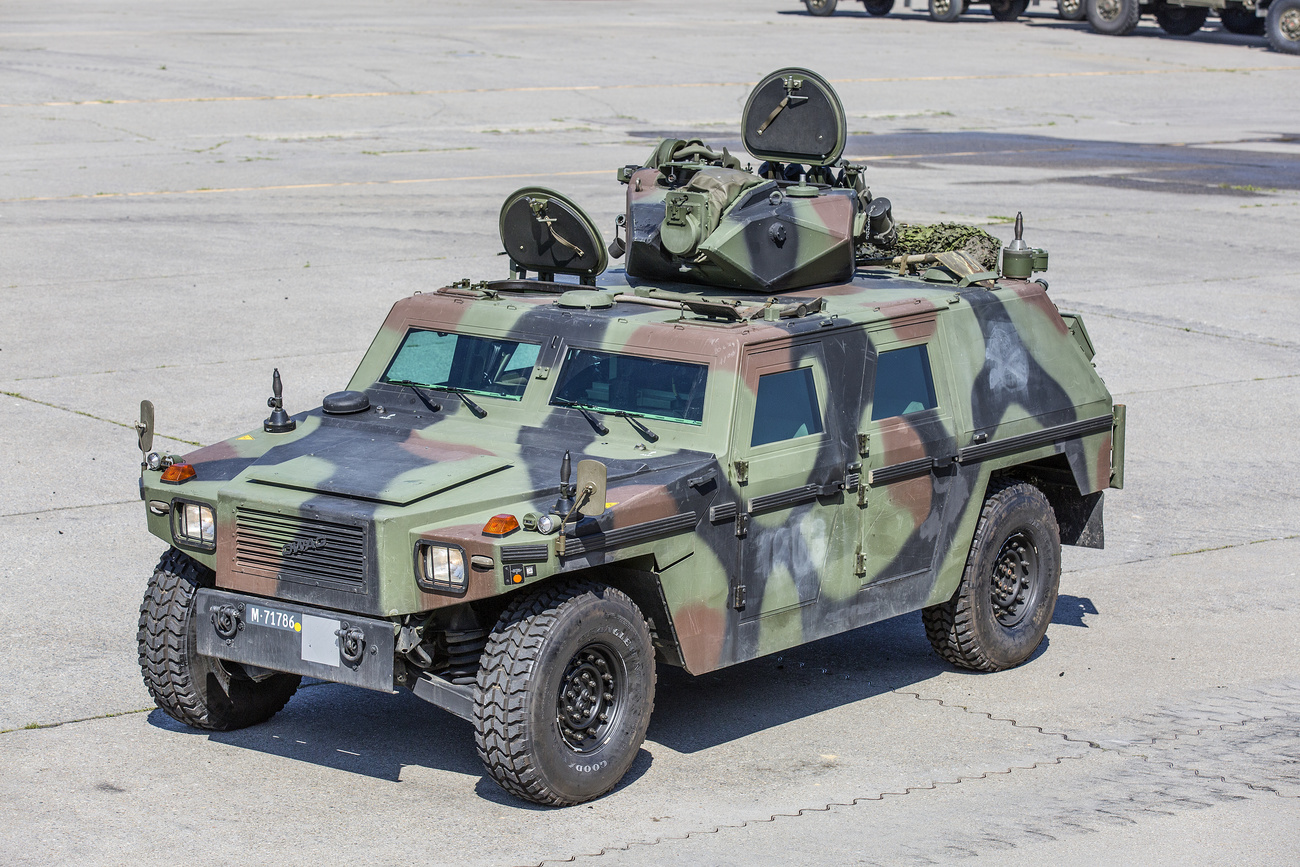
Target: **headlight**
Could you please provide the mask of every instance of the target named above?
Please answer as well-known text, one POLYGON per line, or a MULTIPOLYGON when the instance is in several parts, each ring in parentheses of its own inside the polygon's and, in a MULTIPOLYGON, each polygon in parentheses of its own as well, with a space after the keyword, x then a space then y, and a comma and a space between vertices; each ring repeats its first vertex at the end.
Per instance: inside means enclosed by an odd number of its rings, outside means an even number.
POLYGON ((172 504, 172 526, 174 542, 208 550, 215 549, 215 516, 213 507, 205 504, 176 500, 172 504))
POLYGON ((467 590, 465 557, 463 550, 458 547, 432 542, 419 542, 416 551, 416 583, 424 590, 461 595, 467 590))

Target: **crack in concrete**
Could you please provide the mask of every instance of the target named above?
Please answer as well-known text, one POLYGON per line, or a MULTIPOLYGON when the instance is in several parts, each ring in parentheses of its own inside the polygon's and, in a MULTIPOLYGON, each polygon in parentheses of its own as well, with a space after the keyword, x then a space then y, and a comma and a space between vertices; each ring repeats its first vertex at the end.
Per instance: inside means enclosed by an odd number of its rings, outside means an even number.
MULTIPOLYGON (((74 409, 27 396, 17 392, 5 391, 0 391, 0 394, 69 413, 118 426, 134 431, 135 427, 134 423, 126 423, 111 419, 101 417, 85 411, 74 409)), ((197 447, 201 447, 202 443, 156 433, 157 438, 164 439, 197 447)))

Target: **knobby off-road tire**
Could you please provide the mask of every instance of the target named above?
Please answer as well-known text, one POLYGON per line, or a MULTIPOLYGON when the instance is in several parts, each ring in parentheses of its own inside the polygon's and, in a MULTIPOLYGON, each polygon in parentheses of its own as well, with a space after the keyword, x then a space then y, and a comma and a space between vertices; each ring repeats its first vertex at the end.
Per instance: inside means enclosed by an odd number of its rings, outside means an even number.
POLYGON ((653 707, 656 672, 648 625, 636 605, 621 591, 590 581, 574 581, 543 587, 521 594, 499 618, 482 657, 475 690, 476 749, 490 776, 506 791, 539 804, 555 806, 575 805, 599 797, 614 787, 630 768, 644 739, 653 707))
POLYGON ((1273 0, 1269 7, 1266 22, 1266 36, 1271 47, 1276 51, 1292 54, 1300 54, 1300 0, 1273 0))
POLYGON ((927 637, 940 656, 958 667, 993 672, 1013 667, 1028 659, 1041 643, 1054 612, 1060 577, 1060 538, 1054 514, 1045 496, 1034 486, 1013 480, 1000 480, 992 483, 980 514, 967 562, 957 591, 948 602, 922 610, 927 637))
POLYGON ((1165 3, 1161 3, 1154 9, 1154 15, 1158 24, 1165 33, 1174 36, 1187 36, 1196 33, 1203 27, 1208 16, 1208 7, 1188 7, 1165 3))
POLYGON ((1085 14, 1093 29, 1100 33, 1121 36, 1130 34, 1138 25, 1141 15, 1139 0, 1085 0, 1085 14))
POLYGON ((812 15, 820 17, 829 16, 833 14, 837 5, 837 0, 804 0, 807 11, 812 15))
POLYGON ((196 590, 212 583, 212 571, 173 547, 163 555, 151 578, 140 611, 137 636, 139 661, 144 681, 156 705, 178 721, 197 728, 220 731, 233 730, 263 722, 279 711, 297 691, 301 677, 280 672, 256 682, 236 666, 197 653, 196 590))
POLYGON ((880 17, 888 15, 892 10, 895 0, 863 0, 864 7, 868 14, 874 17, 880 17))
POLYGON ((1265 18, 1256 15, 1254 9, 1250 9, 1240 6, 1231 6, 1219 10, 1218 14, 1224 29, 1234 34, 1243 35, 1262 36, 1265 32, 1265 18))
POLYGON ((1015 21, 1025 13, 1029 4, 1029 0, 990 0, 990 8, 992 16, 997 20, 1007 22, 1015 21))

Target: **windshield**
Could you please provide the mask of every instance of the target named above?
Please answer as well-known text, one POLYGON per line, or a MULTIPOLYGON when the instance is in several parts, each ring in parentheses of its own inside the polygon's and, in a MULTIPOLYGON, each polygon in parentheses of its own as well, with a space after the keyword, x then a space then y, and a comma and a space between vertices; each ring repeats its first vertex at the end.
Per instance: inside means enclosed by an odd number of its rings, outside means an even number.
POLYGON ((649 418, 696 424, 701 424, 707 371, 704 365, 571 348, 567 353, 551 403, 555 405, 573 404, 605 412, 624 412, 649 418))
POLYGON ((488 338, 425 330, 411 330, 407 334, 381 381, 460 391, 515 400, 521 400, 540 350, 539 345, 495 338, 488 338))

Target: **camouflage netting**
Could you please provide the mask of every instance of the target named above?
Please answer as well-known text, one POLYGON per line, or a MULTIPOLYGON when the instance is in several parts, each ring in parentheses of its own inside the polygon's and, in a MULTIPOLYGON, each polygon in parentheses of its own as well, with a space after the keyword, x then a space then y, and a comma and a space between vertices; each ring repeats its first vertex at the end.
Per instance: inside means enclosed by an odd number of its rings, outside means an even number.
POLYGON ((970 255, 987 270, 996 270, 1002 241, 979 227, 957 223, 912 224, 898 223, 897 241, 888 250, 869 246, 866 251, 870 257, 890 257, 905 254, 936 253, 946 251, 961 251, 970 255))

